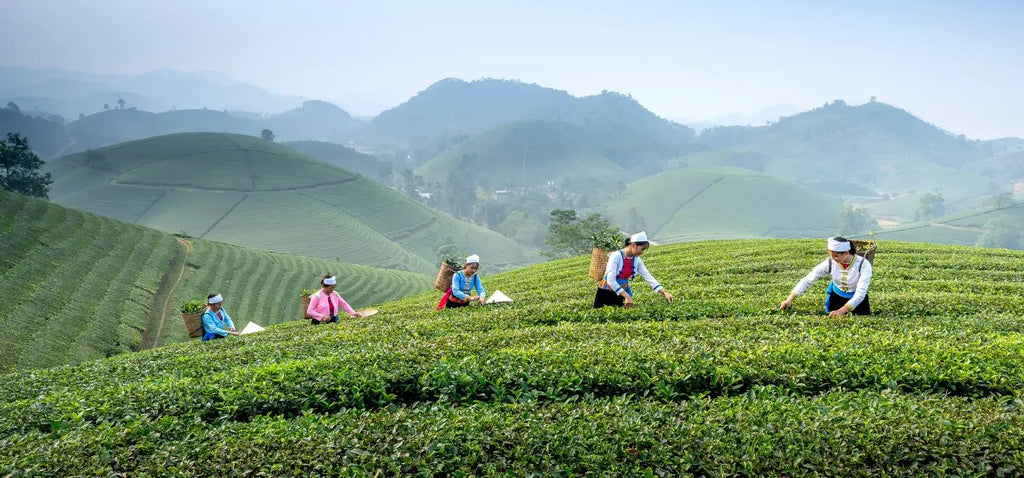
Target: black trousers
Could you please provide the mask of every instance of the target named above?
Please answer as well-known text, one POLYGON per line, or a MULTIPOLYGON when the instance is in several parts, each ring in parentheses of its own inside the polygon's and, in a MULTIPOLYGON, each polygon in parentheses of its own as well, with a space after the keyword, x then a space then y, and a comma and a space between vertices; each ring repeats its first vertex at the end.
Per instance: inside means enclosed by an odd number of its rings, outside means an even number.
POLYGON ((623 306, 625 299, 613 291, 599 287, 597 290, 594 301, 593 308, 600 308, 606 306, 623 306))
POLYGON ((465 302, 460 303, 458 302, 453 301, 451 299, 447 300, 445 304, 445 308, 455 308, 466 307, 470 304, 468 300, 465 302))
MULTIPOLYGON (((330 320, 323 321, 323 322, 330 323, 336 323, 339 321, 339 317, 337 315, 333 316, 332 316, 330 320)), ((314 318, 311 318, 311 324, 314 325, 320 325, 322 322, 314 318)))
MULTIPOLYGON (((833 292, 829 292, 825 304, 827 313, 837 310, 846 304, 849 299, 843 297, 833 292)), ((865 295, 864 300, 855 308, 851 312, 856 315, 871 315, 871 311, 869 299, 869 295, 865 295)))

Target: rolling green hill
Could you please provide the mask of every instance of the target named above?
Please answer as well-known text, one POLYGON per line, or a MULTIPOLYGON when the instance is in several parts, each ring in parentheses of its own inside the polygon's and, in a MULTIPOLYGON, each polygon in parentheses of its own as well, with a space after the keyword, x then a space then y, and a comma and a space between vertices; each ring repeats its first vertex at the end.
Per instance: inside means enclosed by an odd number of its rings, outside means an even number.
POLYGON ((187 339, 178 311, 181 301, 205 297, 209 292, 221 292, 226 298, 226 308, 241 328, 250 320, 265 325, 301 318, 302 313, 298 295, 301 288, 316 288, 321 275, 329 272, 339 275, 339 290, 353 306, 361 307, 430 288, 430 279, 425 276, 319 259, 268 252, 199 239, 177 239, 170 234, 83 212, 0 190, 0 350, 0 371, 52 366, 83 361, 187 339))
MULTIPOLYGON (((980 174, 977 167, 979 161, 991 156, 991 147, 953 135, 921 120, 905 111, 883 103, 873 102, 855 107, 839 100, 816 109, 782 119, 766 127, 723 127, 710 129, 700 135, 699 140, 708 150, 725 149, 760 153, 772 157, 763 172, 800 182, 829 178, 838 183, 847 183, 857 189, 865 188, 891 193, 919 190, 939 190, 983 195, 996 192, 990 179, 980 174)), ((836 191, 842 194, 843 188, 837 187, 836 191)))
POLYGON ((257 135, 261 130, 260 124, 253 120, 233 116, 226 112, 211 110, 181 110, 156 113, 133 109, 112 109, 84 117, 67 125, 67 131, 70 141, 69 150, 79 152, 124 142, 161 135, 176 133, 213 131, 231 133, 257 135))
POLYGON ((823 240, 746 240, 657 246, 645 255, 646 263, 678 299, 670 305, 639 284, 635 309, 590 309, 594 283, 586 277, 587 257, 560 260, 487 278, 485 284, 517 299, 512 305, 430 313, 437 291, 382 305, 377 316, 314 329, 298 323, 277 324, 258 334, 204 344, 192 342, 75 366, 0 376, 0 473, 72 475, 423 475, 806 476, 948 476, 1013 474, 1024 467, 1024 410, 1018 404, 1024 383, 1024 304, 1006 298, 1024 295, 1023 252, 892 242, 880 243, 871 295, 874 317, 825 318, 820 311, 825 284, 819 283, 786 314, 775 309, 796 281, 825 255, 823 240))
POLYGON ((551 121, 523 121, 500 126, 464 141, 433 158, 415 170, 416 174, 433 181, 443 181, 455 173, 468 183, 492 189, 541 186, 550 181, 559 182, 568 177, 576 179, 596 179, 611 183, 622 179, 628 173, 592 147, 588 136, 582 129, 568 123, 551 121))
POLYGON ((453 77, 436 82, 404 103, 381 113, 360 130, 359 137, 367 142, 395 145, 428 151, 431 156, 439 147, 445 149, 460 138, 478 134, 507 123, 541 120, 567 122, 582 128, 590 136, 590 146, 622 166, 635 166, 655 167, 661 161, 681 154, 692 148, 694 133, 692 129, 661 118, 646 109, 630 96, 606 91, 596 95, 577 98, 563 91, 515 81, 484 79, 468 82, 453 77))
POLYGON ((436 272, 437 249, 454 243, 460 251, 472 251, 481 255, 490 266, 506 267, 531 261, 534 253, 494 232, 444 215, 370 180, 297 153, 282 146, 250 136, 210 133, 194 133, 163 136, 116 145, 66 157, 46 164, 55 181, 49 197, 59 204, 170 232, 262 249, 424 273, 436 272))
POLYGON ((56 156, 67 143, 67 137, 64 126, 60 123, 46 119, 23 114, 20 110, 8 107, 0 107, 0 138, 6 139, 8 133, 17 133, 29 139, 30 147, 41 158, 45 160, 56 156))
POLYGON ((660 173, 628 184, 625 192, 612 198, 605 206, 614 222, 623 226, 646 230, 656 242, 675 242, 689 240, 747 237, 823 237, 835 234, 842 206, 838 200, 810 190, 785 180, 739 168, 681 168, 660 173), (640 218, 633 217, 632 209, 640 218))
MULTIPOLYGON (((59 145, 60 149, 76 152, 162 135, 196 132, 215 132, 254 135, 259 135, 263 128, 271 129, 275 134, 277 140, 310 140, 343 141, 361 124, 337 106, 321 101, 307 101, 301 107, 268 117, 245 117, 225 111, 202 109, 186 109, 166 111, 158 113, 134 109, 113 109, 89 115, 68 123, 61 137, 67 143, 59 145)), ((40 134, 40 139, 48 139, 40 134)))
POLYGON ((305 155, 364 176, 383 182, 381 167, 382 163, 373 155, 360 152, 348 147, 335 143, 319 141, 293 141, 280 143, 281 145, 305 155))
POLYGON ((887 240, 903 240, 956 245, 980 245, 988 247, 1000 247, 1012 249, 1024 249, 1024 204, 1016 203, 1005 207, 981 206, 968 210, 925 221, 917 221, 882 229, 874 233, 877 237, 887 240))

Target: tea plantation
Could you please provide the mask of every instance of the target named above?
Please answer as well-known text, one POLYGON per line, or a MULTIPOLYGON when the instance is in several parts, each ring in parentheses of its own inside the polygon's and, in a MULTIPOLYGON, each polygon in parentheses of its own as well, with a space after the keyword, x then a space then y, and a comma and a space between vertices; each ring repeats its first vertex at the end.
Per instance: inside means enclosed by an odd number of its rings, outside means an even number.
POLYGON ((299 289, 316 287, 324 272, 339 275, 339 290, 354 307, 366 306, 428 289, 432 279, 418 274, 263 251, 197 239, 183 240, 164 233, 0 190, 0 371, 52 366, 98 358, 187 339, 179 314, 179 303, 189 299, 203 299, 211 292, 221 292, 226 298, 225 307, 242 328, 251 320, 263 325, 298 319, 302 317, 299 289))
POLYGON ((110 146, 57 159, 45 165, 54 178, 51 199, 61 205, 168 232, 259 249, 426 274, 436 273, 437 249, 449 245, 487 257, 489 262, 507 269, 538 261, 538 252, 480 226, 439 213, 416 200, 352 172, 316 160, 282 146, 250 136, 221 133, 182 133, 149 138, 110 146))
POLYGON ((829 319, 820 312, 825 282, 819 282, 785 314, 776 309, 795 282, 825 255, 823 240, 736 240, 656 246, 645 255, 645 263, 678 299, 669 305, 642 283, 635 285, 637 308, 591 310, 594 284, 586 276, 588 258, 573 257, 484 278, 489 291, 501 290, 516 300, 514 304, 432 312, 440 293, 434 291, 384 304, 376 316, 317 328, 296 321, 275 325, 261 333, 205 343, 190 342, 64 367, 0 375, 0 475, 367 475, 546 475, 597 474, 616 476, 1009 476, 1024 473, 1024 279, 1024 252, 893 242, 880 243, 871 295, 875 316, 829 319))

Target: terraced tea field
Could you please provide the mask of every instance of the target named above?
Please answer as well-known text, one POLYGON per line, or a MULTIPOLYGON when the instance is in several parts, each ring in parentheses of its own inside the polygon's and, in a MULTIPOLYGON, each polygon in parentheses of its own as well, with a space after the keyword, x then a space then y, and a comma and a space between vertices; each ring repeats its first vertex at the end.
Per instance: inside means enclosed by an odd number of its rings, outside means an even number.
POLYGON ((1024 252, 891 242, 880 243, 871 295, 875 316, 827 318, 820 312, 825 283, 817 284, 785 314, 776 307, 799 278, 825 256, 822 240, 746 240, 698 242, 652 248, 644 262, 678 299, 669 305, 643 284, 636 285, 636 308, 592 310, 593 282, 586 277, 587 257, 556 261, 484 278, 489 291, 500 289, 516 300, 514 304, 432 312, 437 290, 382 305, 376 316, 318 328, 294 322, 272 326, 262 333, 208 343, 189 342, 69 367, 0 376, 0 473, 73 475, 130 474, 177 475, 493 475, 607 474, 617 476, 873 476, 1010 476, 1024 471, 1024 304, 1024 252))
POLYGON ((622 194, 605 204, 613 223, 628 224, 633 221, 631 212, 634 208, 645 224, 645 229, 655 241, 674 242, 728 238, 750 238, 765 237, 788 238, 826 236, 836 229, 841 208, 840 202, 792 182, 737 167, 681 168, 662 172, 630 183, 622 194))
POLYGON ((170 234, 0 191, 0 350, 0 371, 51 366, 93 359, 187 339, 178 311, 181 300, 207 297, 208 292, 221 292, 229 300, 225 307, 242 328, 249 320, 265 325, 301 318, 302 312, 298 295, 301 288, 315 288, 322 274, 329 272, 339 275, 339 291, 355 306, 365 306, 429 289, 432 278, 405 272, 360 266, 343 262, 274 253, 203 240, 178 241, 170 234))
POLYGON ((46 167, 55 180, 50 198, 61 205, 168 232, 259 249, 426 274, 436 273, 438 248, 455 243, 460 252, 480 254, 493 267, 507 269, 539 260, 538 252, 489 230, 436 211, 404 195, 354 173, 310 158, 280 145, 251 136, 215 133, 189 133, 154 137, 84 152, 48 162, 46 167))

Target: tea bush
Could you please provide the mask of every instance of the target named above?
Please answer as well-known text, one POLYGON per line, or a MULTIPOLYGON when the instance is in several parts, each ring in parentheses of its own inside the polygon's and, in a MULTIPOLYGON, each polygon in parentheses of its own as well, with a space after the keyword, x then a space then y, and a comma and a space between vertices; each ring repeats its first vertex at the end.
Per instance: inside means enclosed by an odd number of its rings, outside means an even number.
POLYGON ((433 291, 381 305, 376 316, 316 327, 298 321, 275 325, 260 333, 206 343, 189 342, 83 364, 0 375, 0 473, 73 475, 128 474, 175 475, 493 475, 605 474, 630 476, 743 475, 919 475, 1013 476, 1024 470, 1024 306, 1017 300, 1024 285, 1024 252, 882 242, 870 296, 875 315, 827 318, 821 309, 826 282, 819 282, 785 314, 776 308, 799 278, 825 257, 821 240, 710 241, 653 248, 644 256, 649 268, 678 299, 670 305, 641 282, 634 285, 637 307, 591 309, 595 283, 586 277, 589 257, 569 258, 484 278, 484 285, 515 298, 516 303, 432 312, 441 292, 433 291))

